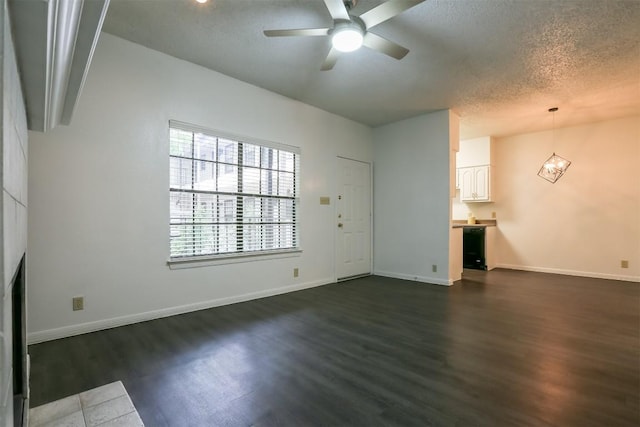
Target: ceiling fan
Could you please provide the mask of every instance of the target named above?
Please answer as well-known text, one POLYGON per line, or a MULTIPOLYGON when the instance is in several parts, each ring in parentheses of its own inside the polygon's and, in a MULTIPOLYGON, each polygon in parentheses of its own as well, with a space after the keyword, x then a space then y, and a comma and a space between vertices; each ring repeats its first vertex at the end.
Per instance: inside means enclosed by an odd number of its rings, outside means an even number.
POLYGON ((363 45, 369 48, 380 52, 399 60, 403 58, 409 51, 408 49, 369 31, 373 27, 388 20, 425 0, 389 0, 358 16, 350 15, 350 10, 356 5, 358 0, 323 0, 333 20, 333 27, 328 28, 265 30, 264 34, 269 37, 296 36, 332 36, 332 47, 322 65, 321 70, 332 70, 341 52, 348 52, 356 50, 363 45))

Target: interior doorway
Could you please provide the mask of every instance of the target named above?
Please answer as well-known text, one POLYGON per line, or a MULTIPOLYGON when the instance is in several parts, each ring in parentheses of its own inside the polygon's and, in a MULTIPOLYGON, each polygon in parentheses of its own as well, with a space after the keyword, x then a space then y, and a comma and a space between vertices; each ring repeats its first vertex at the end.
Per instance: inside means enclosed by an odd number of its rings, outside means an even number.
POLYGON ((371 270, 371 167, 369 163, 338 157, 337 162, 336 226, 336 276, 338 280, 370 274, 371 270))

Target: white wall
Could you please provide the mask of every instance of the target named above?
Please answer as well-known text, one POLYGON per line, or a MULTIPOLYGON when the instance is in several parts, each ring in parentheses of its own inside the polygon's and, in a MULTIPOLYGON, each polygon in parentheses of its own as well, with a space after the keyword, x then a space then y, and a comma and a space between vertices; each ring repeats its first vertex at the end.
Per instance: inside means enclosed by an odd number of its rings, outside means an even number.
POLYGON ((334 205, 320 206, 319 196, 334 196, 336 155, 372 162, 370 128, 104 33, 103 32, 71 127, 60 127, 46 134, 30 132, 29 297, 29 329, 31 342, 55 338, 149 318, 334 282, 334 205), (168 122, 170 118, 232 133, 301 147, 301 238, 303 253, 298 257, 177 270, 171 270, 165 265, 169 255, 168 156, 168 122), (85 296, 85 310, 73 312, 71 302, 73 296, 85 296), (300 268, 300 277, 293 279, 293 267, 300 268))
POLYGON ((555 144, 551 131, 525 134, 496 139, 493 149, 495 203, 459 203, 459 195, 454 204, 454 219, 467 219, 467 211, 472 211, 477 218, 488 219, 493 211, 497 213, 498 233, 498 266, 529 270, 586 276, 640 281, 640 115, 614 120, 558 129, 555 133, 555 144), (568 171, 554 185, 535 175, 543 162, 553 151, 573 162, 568 171), (620 268, 620 260, 629 260, 629 269, 620 268))
POLYGON ((27 234, 27 156, 28 150, 25 108, 20 85, 6 2, 2 0, 0 4, 0 51, 0 55, 3 59, 0 82, 3 104, 0 143, 0 150, 2 157, 0 180, 2 194, 0 214, 1 218, 0 235, 2 242, 0 249, 0 266, 2 285, 0 289, 0 426, 13 426, 12 347, 12 311, 11 282, 15 274, 22 256, 26 252, 27 234))
POLYGON ((449 251, 451 190, 450 159, 452 152, 449 125, 453 115, 447 109, 373 129, 374 131, 374 274, 440 284, 449 284, 449 251), (437 272, 432 272, 432 265, 437 265, 437 272))

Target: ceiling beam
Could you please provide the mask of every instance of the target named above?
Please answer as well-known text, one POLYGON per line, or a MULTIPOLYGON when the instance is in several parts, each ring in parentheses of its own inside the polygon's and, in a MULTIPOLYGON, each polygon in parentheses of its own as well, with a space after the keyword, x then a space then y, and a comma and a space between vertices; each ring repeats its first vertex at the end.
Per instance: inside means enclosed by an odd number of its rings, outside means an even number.
POLYGON ((109 0, 11 0, 9 6, 18 65, 20 71, 27 112, 28 125, 29 129, 44 132, 54 128, 60 124, 69 125, 82 89, 107 11, 109 0))

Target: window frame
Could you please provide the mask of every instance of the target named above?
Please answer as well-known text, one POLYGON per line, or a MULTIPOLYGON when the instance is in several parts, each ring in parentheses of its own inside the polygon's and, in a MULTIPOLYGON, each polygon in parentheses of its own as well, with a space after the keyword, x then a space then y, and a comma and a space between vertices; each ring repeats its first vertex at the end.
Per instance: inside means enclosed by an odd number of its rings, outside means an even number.
MULTIPOLYGON (((301 253, 300 236, 300 186, 301 152, 299 147, 229 133, 174 120, 169 120, 167 140, 169 144, 169 240, 168 244, 169 254, 168 263, 171 267, 184 268, 181 264, 195 263, 209 265, 224 263, 244 262, 256 257, 263 259, 296 256, 301 253), (182 193, 195 197, 198 193, 216 197, 216 209, 221 209, 220 196, 229 197, 231 192, 237 199, 235 210, 236 221, 228 224, 235 224, 237 228, 235 240, 236 250, 207 253, 196 253, 195 248, 192 255, 177 254, 173 252, 174 227, 184 226, 192 228, 191 244, 195 247, 199 242, 195 235, 195 227, 199 224, 194 213, 189 223, 189 218, 185 218, 184 222, 176 221, 179 216, 172 216, 172 195, 182 193), (255 169, 260 177, 267 170, 286 173, 278 164, 265 167, 260 160, 263 149, 293 154, 293 167, 291 183, 293 195, 284 196, 276 192, 263 192, 262 181, 258 180, 257 193, 243 193, 244 169, 255 169), (215 160, 205 160, 212 164, 213 170, 219 170, 215 176, 216 188, 207 190, 195 189, 195 180, 199 180, 202 169, 199 165, 203 160, 196 156, 193 149, 190 157, 172 154, 171 146, 173 129, 192 133, 193 138, 197 134, 203 134, 216 140, 215 152, 215 160), (261 209, 259 217, 248 217, 244 209, 244 199, 259 198, 263 204, 269 201, 291 201, 290 222, 285 222, 293 228, 290 237, 293 245, 274 248, 263 248, 272 242, 265 237, 267 226, 273 224, 261 209), (231 164, 231 169, 235 168, 238 172, 238 179, 232 192, 221 190, 218 186, 220 174, 229 169, 228 161, 221 161, 218 144, 220 140, 230 141, 236 144, 235 164, 231 164), (189 178, 193 188, 185 188, 180 185, 174 187, 172 180, 172 159, 184 159, 193 163, 189 178), (260 234, 259 249, 245 249, 247 242, 244 229, 256 224, 264 227, 265 232, 260 234), (245 147, 244 143, 258 148, 253 150, 254 159, 251 166, 243 163, 243 154, 245 147)), ((211 223, 211 232, 219 237, 224 230, 222 222, 211 223)), ((192 204, 194 211, 196 202, 192 199, 192 204)), ((285 240, 290 238, 285 230, 285 240)), ((228 153, 224 153, 225 159, 228 159, 228 153)))

